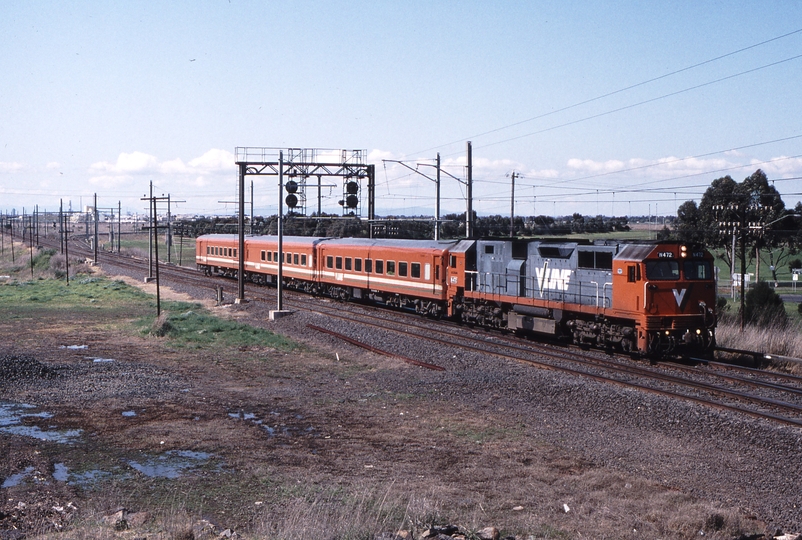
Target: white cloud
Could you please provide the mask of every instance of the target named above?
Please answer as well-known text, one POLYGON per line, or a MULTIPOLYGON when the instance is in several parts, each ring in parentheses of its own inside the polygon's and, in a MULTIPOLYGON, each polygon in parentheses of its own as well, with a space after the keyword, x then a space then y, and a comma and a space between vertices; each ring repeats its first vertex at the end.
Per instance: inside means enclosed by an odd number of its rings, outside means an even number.
POLYGON ((0 162, 0 172, 17 172, 22 170, 26 168, 25 164, 17 162, 0 162))
POLYGON ((366 160, 370 163, 376 163, 380 162, 385 159, 397 159, 395 155, 391 152, 378 149, 374 149, 369 152, 366 160))
POLYGON ((236 161, 234 154, 226 150, 218 149, 211 149, 199 157, 188 161, 189 166, 196 169, 200 169, 208 171, 236 171, 235 161, 236 161))
POLYGON ((802 158, 796 157, 779 156, 769 159, 769 163, 763 162, 753 159, 751 162, 755 169, 760 168, 770 177, 776 175, 787 177, 792 176, 802 176, 802 158))
POLYGON ((47 169, 57 169, 61 168, 61 164, 57 162, 49 162, 46 166, 47 169))
POLYGON ((96 162, 90 166, 90 170, 94 172, 105 172, 113 174, 138 173, 150 172, 156 169, 158 161, 156 157, 140 152, 136 151, 131 153, 121 153, 118 157, 117 162, 113 164, 108 162, 96 162))

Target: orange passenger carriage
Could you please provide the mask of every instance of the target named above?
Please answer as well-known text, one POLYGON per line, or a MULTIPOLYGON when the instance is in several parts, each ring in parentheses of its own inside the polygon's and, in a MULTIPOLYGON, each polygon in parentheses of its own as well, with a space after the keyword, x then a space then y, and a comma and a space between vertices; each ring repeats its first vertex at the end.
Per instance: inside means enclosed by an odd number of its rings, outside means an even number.
POLYGON ((330 239, 320 243, 318 247, 319 280, 324 294, 341 299, 363 299, 399 308, 412 309, 419 313, 437 316, 444 314, 447 302, 446 271, 448 250, 455 243, 424 240, 400 240, 349 238, 345 239, 330 239))

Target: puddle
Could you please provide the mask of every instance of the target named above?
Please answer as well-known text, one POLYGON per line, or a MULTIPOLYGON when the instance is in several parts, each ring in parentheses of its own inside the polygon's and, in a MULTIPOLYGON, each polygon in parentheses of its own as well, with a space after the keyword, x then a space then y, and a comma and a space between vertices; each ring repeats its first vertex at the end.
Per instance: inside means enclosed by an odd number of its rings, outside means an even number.
POLYGON ((36 439, 66 444, 75 442, 81 435, 82 431, 78 429, 69 430, 43 429, 37 426, 23 424, 24 420, 31 418, 48 419, 53 417, 51 413, 40 411, 34 406, 26 404, 22 404, 0 401, 0 432, 15 435, 27 436, 36 439))
POLYGON ((89 345, 63 345, 59 348, 65 349, 76 350, 87 349, 89 345))
POLYGON ((114 359, 108 358, 87 357, 84 357, 88 360, 92 360, 94 364, 95 363, 110 363, 115 361, 114 359))
POLYGON ((17 486, 29 475, 34 471, 34 467, 30 466, 23 471, 19 473, 10 476, 5 479, 0 488, 9 488, 17 486))
POLYGON ((122 414, 123 417, 133 417, 137 416, 136 412, 134 411, 123 411, 122 414))
POLYGON ((154 457, 148 457, 143 460, 131 460, 127 461, 128 465, 144 475, 152 478, 156 477, 172 479, 178 478, 184 474, 203 466, 212 458, 212 454, 203 452, 187 451, 168 451, 162 455, 154 457))
POLYGON ((53 477, 56 481, 63 482, 67 482, 69 475, 68 469, 64 463, 58 463, 54 465, 54 470, 53 477))
MULTIPOLYGON (((278 423, 273 425, 269 425, 263 420, 259 418, 253 413, 246 413, 243 411, 232 413, 228 413, 228 416, 235 419, 249 421, 265 429, 269 436, 273 437, 279 434, 285 436, 291 436, 301 434, 313 434, 317 430, 312 426, 302 428, 294 426, 288 426, 283 423, 278 423)), ((275 417, 281 416, 281 413, 274 411, 270 411, 269 414, 275 417)), ((302 420, 305 418, 302 415, 298 414, 293 416, 297 420, 302 420)))

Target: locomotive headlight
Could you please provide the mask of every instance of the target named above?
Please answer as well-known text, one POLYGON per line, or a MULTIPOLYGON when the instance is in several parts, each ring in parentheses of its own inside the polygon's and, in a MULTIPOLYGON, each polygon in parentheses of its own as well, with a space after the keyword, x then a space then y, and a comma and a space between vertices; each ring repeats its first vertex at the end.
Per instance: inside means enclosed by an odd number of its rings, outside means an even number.
POLYGON ((696 334, 699 335, 701 334, 701 329, 696 329, 696 334))
POLYGON ((680 256, 684 258, 685 257, 687 257, 687 246, 683 245, 680 249, 681 251, 680 256))
POLYGON ((666 330, 665 333, 666 336, 669 336, 670 335, 670 331, 666 330))

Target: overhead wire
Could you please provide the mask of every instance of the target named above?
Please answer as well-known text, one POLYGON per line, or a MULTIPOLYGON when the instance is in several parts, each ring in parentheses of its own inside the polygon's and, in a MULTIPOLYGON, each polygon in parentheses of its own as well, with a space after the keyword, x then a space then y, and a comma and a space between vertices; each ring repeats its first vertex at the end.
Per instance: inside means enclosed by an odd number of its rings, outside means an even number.
POLYGON ((534 116, 530 118, 473 135, 454 141, 415 152, 407 155, 414 155, 450 146, 455 144, 501 131, 556 114, 621 93, 697 68, 772 42, 780 40, 802 32, 802 28, 792 31, 719 56, 655 77, 591 98, 551 111, 534 116))

